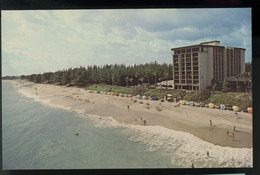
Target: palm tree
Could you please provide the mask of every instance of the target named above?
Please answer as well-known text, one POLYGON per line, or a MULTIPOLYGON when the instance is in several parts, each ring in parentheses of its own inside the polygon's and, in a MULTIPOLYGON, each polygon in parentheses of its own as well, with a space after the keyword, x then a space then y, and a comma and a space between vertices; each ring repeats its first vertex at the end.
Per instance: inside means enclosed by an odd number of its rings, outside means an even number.
POLYGON ((238 79, 239 75, 237 75, 235 76, 236 82, 237 92, 239 92, 239 88, 238 79))
POLYGON ((126 86, 130 86, 128 84, 130 79, 129 79, 128 75, 125 80, 126 80, 126 86))
POLYGON ((142 77, 139 79, 142 83, 143 85, 143 83, 145 79, 146 78, 142 77))

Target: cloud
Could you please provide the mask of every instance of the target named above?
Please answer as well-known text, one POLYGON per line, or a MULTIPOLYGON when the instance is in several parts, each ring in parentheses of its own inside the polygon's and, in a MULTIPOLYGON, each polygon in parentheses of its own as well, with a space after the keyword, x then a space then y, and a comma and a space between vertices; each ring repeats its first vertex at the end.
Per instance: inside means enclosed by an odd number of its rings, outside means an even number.
POLYGON ((13 74, 40 73, 80 66, 112 64, 117 63, 130 65, 153 61, 171 63, 171 48, 191 45, 210 40, 220 40, 222 45, 226 45, 246 48, 246 58, 251 60, 251 11, 247 8, 239 9, 133 9, 111 10, 64 10, 10 11, 2 11, 2 45, 3 71, 3 75, 13 74))

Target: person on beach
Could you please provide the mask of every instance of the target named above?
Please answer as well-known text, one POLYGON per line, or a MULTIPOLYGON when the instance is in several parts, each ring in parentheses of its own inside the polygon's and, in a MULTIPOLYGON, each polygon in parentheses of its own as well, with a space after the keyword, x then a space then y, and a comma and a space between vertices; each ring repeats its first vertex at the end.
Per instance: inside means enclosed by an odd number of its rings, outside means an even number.
POLYGON ((76 136, 80 135, 78 134, 80 133, 75 133, 76 136))
POLYGON ((142 116, 141 119, 142 121, 142 116))
POLYGON ((127 105, 128 113, 130 110, 130 109, 129 105, 127 105))
POLYGON ((234 141, 234 132, 232 135, 232 141, 234 141))
POLYGON ((145 126, 147 122, 146 121, 145 119, 144 121, 144 126, 145 126))
POLYGON ((36 95, 38 95, 37 92, 36 95))
POLYGON ((236 112, 235 111, 235 116, 238 117, 238 113, 236 112))
POLYGON ((209 158, 209 151, 207 151, 207 155, 209 158))
POLYGON ((194 168, 194 163, 192 163, 191 167, 194 168))
POLYGON ((227 137, 229 135, 229 131, 227 131, 227 137))
POLYGON ((212 121, 210 119, 210 126, 212 126, 212 121))
POLYGON ((236 127, 234 124, 234 129, 233 129, 235 132, 236 127))

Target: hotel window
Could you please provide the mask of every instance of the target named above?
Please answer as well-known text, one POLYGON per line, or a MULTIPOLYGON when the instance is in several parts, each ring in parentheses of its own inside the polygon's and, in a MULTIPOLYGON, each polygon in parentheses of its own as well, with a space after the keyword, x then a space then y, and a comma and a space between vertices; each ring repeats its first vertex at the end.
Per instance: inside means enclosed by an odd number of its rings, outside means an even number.
POLYGON ((198 53, 194 53, 191 55, 195 56, 198 56, 198 53))
POLYGON ((178 55, 174 55, 173 58, 178 58, 178 55))
POLYGON ((199 47, 195 48, 192 48, 192 52, 198 52, 199 51, 199 47))
POLYGON ((201 47, 201 51, 203 52, 204 51, 204 47, 201 47))
POLYGON ((187 53, 190 53, 191 51, 191 49, 187 49, 187 53))
POLYGON ((198 57, 194 57, 193 60, 194 61, 198 61, 198 57))
POLYGON ((183 49, 182 48, 181 53, 185 53, 185 49, 183 49))

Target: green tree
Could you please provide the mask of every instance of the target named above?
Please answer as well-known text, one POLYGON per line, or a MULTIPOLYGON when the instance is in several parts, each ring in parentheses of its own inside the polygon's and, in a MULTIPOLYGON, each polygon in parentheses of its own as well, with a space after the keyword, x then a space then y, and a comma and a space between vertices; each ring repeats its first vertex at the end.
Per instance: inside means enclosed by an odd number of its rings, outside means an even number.
POLYGON ((230 91, 230 85, 228 81, 227 82, 227 78, 225 78, 223 84, 222 92, 223 90, 223 92, 227 92, 230 91))

